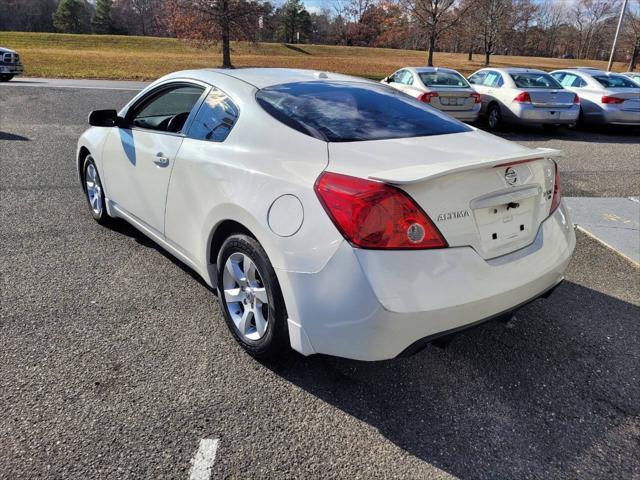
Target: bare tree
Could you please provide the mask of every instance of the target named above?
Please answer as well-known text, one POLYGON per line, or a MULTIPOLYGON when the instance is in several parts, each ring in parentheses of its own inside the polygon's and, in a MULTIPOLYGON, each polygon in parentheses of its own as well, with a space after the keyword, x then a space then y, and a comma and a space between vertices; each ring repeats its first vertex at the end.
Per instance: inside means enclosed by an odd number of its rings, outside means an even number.
POLYGON ((174 33, 179 37, 208 42, 215 42, 220 41, 222 45, 222 68, 232 68, 230 42, 233 34, 239 39, 247 39, 253 31, 257 30, 257 19, 261 12, 263 5, 257 2, 242 0, 168 0, 166 6, 169 22, 174 33))
POLYGON ((537 23, 544 34, 542 52, 539 49, 536 53, 543 53, 546 56, 553 56, 555 47, 556 47, 561 28, 566 23, 567 11, 565 2, 557 2, 553 0, 548 0, 538 5, 537 18, 537 23))
POLYGON ((510 0, 478 0, 476 11, 480 23, 479 28, 485 55, 485 64, 487 67, 490 63, 490 56, 494 53, 500 39, 507 28, 512 5, 510 0))
POLYGON ((640 54, 640 0, 635 0, 627 12, 626 24, 627 30, 626 36, 631 48, 630 60, 628 68, 629 71, 634 71, 637 65, 640 54))
POLYGON ((466 12, 473 4, 473 0, 465 2, 461 4, 458 0, 406 0, 407 6, 410 12, 426 29, 428 41, 428 53, 427 64, 433 67, 433 56, 439 35, 453 26, 463 17, 466 12))

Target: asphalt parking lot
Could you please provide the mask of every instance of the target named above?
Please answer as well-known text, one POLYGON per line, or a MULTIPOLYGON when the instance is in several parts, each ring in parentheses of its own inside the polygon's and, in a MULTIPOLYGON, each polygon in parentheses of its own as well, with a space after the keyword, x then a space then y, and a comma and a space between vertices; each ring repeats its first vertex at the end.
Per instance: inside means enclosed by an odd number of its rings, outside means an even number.
MULTIPOLYGON (((640 474, 640 281, 639 268, 582 233, 565 282, 550 298, 527 305, 510 323, 490 323, 460 335, 445 350, 431 345, 413 357, 369 364, 321 356, 305 358, 295 354, 276 362, 260 363, 245 355, 227 330, 214 294, 191 271, 125 223, 106 230, 91 220, 76 177, 73 160, 77 136, 85 129, 88 110, 122 106, 135 92, 127 90, 37 88, 14 82, 0 86, 0 449, 0 478, 168 478, 188 478, 191 460, 202 438, 219 439, 213 478, 415 478, 508 479, 515 478, 639 478, 640 474)), ((506 132, 505 137, 528 145, 560 148, 567 154, 560 162, 565 196, 637 196, 640 191, 640 149, 638 131, 547 131, 531 129, 506 132)))

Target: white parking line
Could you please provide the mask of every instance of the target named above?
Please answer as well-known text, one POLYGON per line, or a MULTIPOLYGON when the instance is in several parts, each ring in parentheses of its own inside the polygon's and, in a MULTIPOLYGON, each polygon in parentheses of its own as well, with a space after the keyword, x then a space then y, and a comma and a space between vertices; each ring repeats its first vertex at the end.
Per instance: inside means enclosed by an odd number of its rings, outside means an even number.
POLYGON ((191 461, 192 465, 190 472, 189 480, 210 480, 212 472, 212 468, 214 463, 219 441, 218 439, 205 439, 207 438, 201 440, 197 451, 191 461))

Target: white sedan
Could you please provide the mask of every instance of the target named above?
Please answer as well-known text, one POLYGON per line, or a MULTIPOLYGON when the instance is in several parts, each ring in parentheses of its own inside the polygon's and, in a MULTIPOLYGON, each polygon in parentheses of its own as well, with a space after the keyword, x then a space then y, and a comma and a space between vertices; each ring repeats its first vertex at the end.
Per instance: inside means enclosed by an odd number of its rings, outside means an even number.
POLYGON ((439 67, 408 67, 399 70, 381 81, 386 84, 416 98, 421 101, 447 113, 456 119, 466 122, 475 122, 479 115, 481 104, 481 95, 473 90, 465 78, 457 70, 439 67))
POLYGON ((580 123, 592 124, 640 125, 640 85, 624 75, 590 68, 577 68, 571 69, 558 70, 551 72, 552 76, 567 89, 580 96, 580 123))
POLYGON ((250 354, 260 357, 275 355, 290 347, 305 355, 320 353, 365 360, 381 360, 416 351, 431 340, 509 312, 549 292, 560 283, 575 245, 575 236, 560 195, 559 174, 553 159, 559 151, 530 149, 476 130, 384 85, 352 77, 311 71, 281 69, 189 70, 170 74, 151 84, 120 110, 92 111, 89 128, 79 139, 76 163, 91 214, 102 225, 117 217, 125 219, 198 273, 208 285, 217 288, 220 305, 232 334, 250 354))

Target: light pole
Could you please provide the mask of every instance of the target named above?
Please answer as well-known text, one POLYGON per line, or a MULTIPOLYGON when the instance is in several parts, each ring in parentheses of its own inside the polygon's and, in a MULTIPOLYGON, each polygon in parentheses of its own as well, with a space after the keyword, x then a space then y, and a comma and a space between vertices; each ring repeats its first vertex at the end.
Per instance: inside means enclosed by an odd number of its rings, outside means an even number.
POLYGON ((628 0, 624 0, 622 6, 616 31, 607 68, 607 71, 611 71, 613 61, 617 42, 618 38, 621 28, 624 16, 624 14, 627 4, 628 0))

